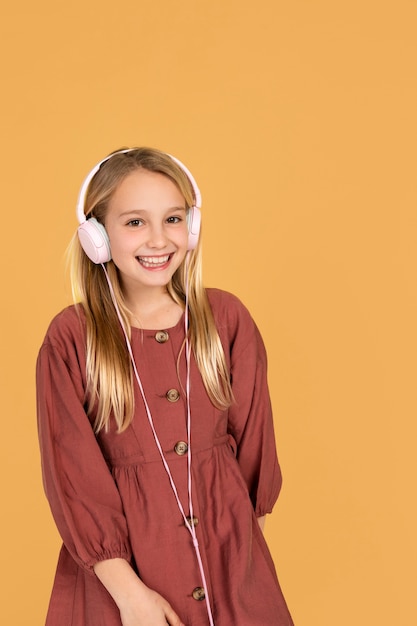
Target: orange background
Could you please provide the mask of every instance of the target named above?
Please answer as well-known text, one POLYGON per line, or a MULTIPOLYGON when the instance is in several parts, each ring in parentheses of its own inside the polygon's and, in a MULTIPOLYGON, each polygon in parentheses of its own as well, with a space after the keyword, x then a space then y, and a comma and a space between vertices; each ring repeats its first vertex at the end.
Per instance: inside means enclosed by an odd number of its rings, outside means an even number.
POLYGON ((181 0, 175 1, 26 0, 3 7, 0 28, 2 75, 1 155, 2 197, 1 225, 2 311, 1 387, 2 409, 1 623, 16 626, 43 625, 60 542, 42 491, 35 422, 34 367, 37 351, 52 315, 70 302, 62 255, 76 226, 75 203, 79 185, 90 167, 107 153, 123 145, 151 145, 173 153, 189 165, 203 192, 206 283, 233 291, 250 307, 268 346, 271 388, 285 488, 266 530, 283 588, 297 626, 387 626, 416 623, 416 454, 417 301, 416 288, 417 4, 412 0, 291 0, 181 0))

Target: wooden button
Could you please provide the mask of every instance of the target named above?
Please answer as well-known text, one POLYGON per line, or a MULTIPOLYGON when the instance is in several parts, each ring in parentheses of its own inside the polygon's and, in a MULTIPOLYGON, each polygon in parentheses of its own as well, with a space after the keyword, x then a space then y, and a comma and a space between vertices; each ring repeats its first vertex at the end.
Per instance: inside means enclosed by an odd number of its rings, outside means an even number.
POLYGON ((187 443, 183 441, 178 441, 180 442, 177 442, 174 448, 174 451, 178 454, 176 455, 182 456, 188 452, 188 447, 187 443))
POLYGON ((168 401, 173 403, 178 401, 180 397, 180 394, 178 390, 176 389, 171 389, 166 392, 166 398, 168 401))
POLYGON ((167 342, 169 339, 169 335, 167 331, 162 331, 164 330, 156 332, 155 336, 155 340, 159 343, 162 343, 160 344, 167 342))
POLYGON ((205 592, 204 588, 200 587, 196 587, 193 591, 192 594, 193 598, 198 601, 203 601, 205 598, 205 592))

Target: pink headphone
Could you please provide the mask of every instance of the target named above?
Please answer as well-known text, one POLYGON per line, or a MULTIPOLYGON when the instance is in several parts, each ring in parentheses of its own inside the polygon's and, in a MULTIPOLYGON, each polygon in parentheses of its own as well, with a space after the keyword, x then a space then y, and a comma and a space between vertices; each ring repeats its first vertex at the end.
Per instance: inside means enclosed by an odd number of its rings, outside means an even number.
MULTIPOLYGON (((79 241, 84 251, 91 261, 96 264, 101 264, 107 262, 112 259, 109 239, 104 226, 93 217, 87 219, 84 213, 85 198, 88 187, 92 179, 103 164, 117 154, 127 153, 135 150, 135 148, 131 148, 118 151, 103 159, 89 172, 82 185, 79 194, 77 202, 76 212, 79 223, 78 232, 79 241)), ((187 222, 189 234, 188 239, 188 250, 194 250, 198 243, 201 221, 201 193, 193 176, 183 163, 173 156, 168 155, 183 171, 189 180, 194 192, 195 203, 187 212, 187 222)))

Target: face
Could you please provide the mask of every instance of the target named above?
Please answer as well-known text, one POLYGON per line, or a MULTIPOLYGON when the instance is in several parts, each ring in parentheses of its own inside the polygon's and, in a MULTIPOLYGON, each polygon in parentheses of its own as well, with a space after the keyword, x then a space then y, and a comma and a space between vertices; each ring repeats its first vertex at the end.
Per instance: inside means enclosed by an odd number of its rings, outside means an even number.
POLYGON ((185 199, 175 184, 167 177, 159 173, 138 169, 123 179, 110 199, 105 219, 105 227, 109 238, 113 262, 118 267, 125 295, 133 297, 137 290, 155 289, 164 290, 175 272, 181 264, 187 252, 188 234, 185 199))

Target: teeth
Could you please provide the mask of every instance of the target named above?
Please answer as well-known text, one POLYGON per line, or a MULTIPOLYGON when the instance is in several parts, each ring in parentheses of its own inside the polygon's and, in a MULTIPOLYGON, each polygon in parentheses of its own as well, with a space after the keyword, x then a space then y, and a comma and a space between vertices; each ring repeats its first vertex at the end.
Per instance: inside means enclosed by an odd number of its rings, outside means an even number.
POLYGON ((164 255, 166 256, 158 257, 138 257, 139 261, 147 265, 162 265, 166 263, 169 259, 169 255, 164 255))

